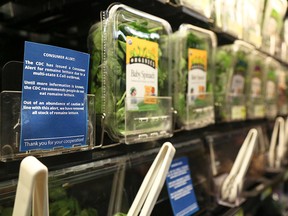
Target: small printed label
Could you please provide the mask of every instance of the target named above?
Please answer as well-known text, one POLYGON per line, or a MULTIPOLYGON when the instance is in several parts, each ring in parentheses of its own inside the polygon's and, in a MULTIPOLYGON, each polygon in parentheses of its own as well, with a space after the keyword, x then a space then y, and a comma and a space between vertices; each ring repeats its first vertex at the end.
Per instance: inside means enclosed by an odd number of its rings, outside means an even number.
POLYGON ((166 179, 166 183, 170 200, 171 205, 175 216, 188 216, 193 214, 199 210, 199 207, 195 195, 191 177, 190 170, 187 157, 182 157, 177 159, 174 159, 170 167, 169 172, 166 179))
POLYGON ((231 117, 233 120, 244 119, 246 116, 246 107, 244 106, 238 105, 240 106, 233 106, 232 109, 231 117))
POLYGON ((25 42, 25 46, 23 70, 22 96, 21 119, 21 130, 20 151, 24 151, 61 148, 70 148, 74 146, 79 146, 86 145, 87 123, 87 106, 86 101, 88 81, 89 54, 59 47, 36 43, 29 42, 25 42))
POLYGON ((187 95, 190 95, 187 100, 189 105, 193 104, 196 98, 199 99, 203 99, 205 93, 206 93, 207 71, 207 51, 205 50, 201 50, 189 48, 188 51, 188 90, 187 95))
POLYGON ((231 89, 231 93, 237 95, 242 94, 244 90, 244 77, 241 75, 237 74, 233 76, 232 80, 231 89))
POLYGON ((268 80, 266 84, 266 97, 267 99, 271 99, 275 98, 276 94, 276 85, 273 81, 269 80, 268 80))
POLYGON ((261 79, 257 77, 253 77, 251 81, 251 95, 254 99, 254 97, 258 97, 261 96, 261 79))
POLYGON ((145 104, 156 104, 156 97, 158 93, 158 43, 149 41, 146 40, 128 36, 126 39, 126 84, 127 102, 127 106, 128 110, 139 110, 138 104, 142 102, 145 104))
POLYGON ((254 108, 254 116, 257 117, 264 117, 265 113, 265 109, 264 105, 255 105, 254 108))

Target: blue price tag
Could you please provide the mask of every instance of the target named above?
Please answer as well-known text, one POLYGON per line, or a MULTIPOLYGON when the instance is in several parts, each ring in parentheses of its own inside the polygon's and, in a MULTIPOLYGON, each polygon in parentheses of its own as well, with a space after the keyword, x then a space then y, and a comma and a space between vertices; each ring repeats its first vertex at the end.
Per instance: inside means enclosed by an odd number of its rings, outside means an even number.
POLYGON ((22 96, 21 109, 21 128, 20 151, 51 149, 62 147, 67 148, 74 146, 86 145, 87 122, 88 120, 86 101, 88 78, 89 58, 89 54, 58 47, 30 42, 25 42, 25 46, 23 70, 22 96))
POLYGON ((174 159, 170 167, 169 172, 166 179, 166 183, 169 195, 171 205, 175 216, 186 216, 191 215, 199 210, 198 204, 195 196, 192 181, 187 157, 183 157, 176 159, 174 159))

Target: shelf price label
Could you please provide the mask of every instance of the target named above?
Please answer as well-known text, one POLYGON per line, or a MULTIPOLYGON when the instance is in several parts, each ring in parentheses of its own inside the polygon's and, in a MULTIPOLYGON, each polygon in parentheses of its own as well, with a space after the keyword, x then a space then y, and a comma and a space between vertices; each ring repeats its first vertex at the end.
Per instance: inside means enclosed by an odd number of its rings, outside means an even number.
POLYGON ((186 216, 191 215, 199 210, 199 207, 195 195, 191 177, 190 170, 188 163, 188 157, 182 157, 177 159, 174 159, 171 165, 166 179, 166 183, 170 200, 171 205, 175 216, 186 216))
POLYGON ((64 148, 86 145, 87 120, 88 121, 86 102, 88 79, 89 54, 63 48, 31 42, 25 42, 22 89, 21 110, 21 128, 20 151, 39 150, 47 149, 64 148))

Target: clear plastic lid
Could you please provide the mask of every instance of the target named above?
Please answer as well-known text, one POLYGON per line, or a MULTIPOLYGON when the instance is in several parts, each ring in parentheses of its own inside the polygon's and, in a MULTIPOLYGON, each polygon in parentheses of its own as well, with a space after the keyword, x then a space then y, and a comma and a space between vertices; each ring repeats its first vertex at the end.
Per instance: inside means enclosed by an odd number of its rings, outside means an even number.
POLYGON ((228 45, 222 46, 217 49, 216 58, 216 66, 215 83, 214 90, 216 119, 219 121, 229 121, 242 120, 246 119, 246 102, 245 104, 246 97, 245 93, 246 85, 246 79, 248 71, 249 63, 249 56, 253 49, 253 47, 247 43, 237 40, 232 45, 228 45))
POLYGON ((103 113, 105 117, 104 121, 105 129, 113 140, 129 143, 141 142, 169 136, 171 135, 172 125, 171 99, 170 94, 171 90, 169 81, 170 75, 170 57, 168 36, 172 31, 168 22, 162 19, 121 4, 112 4, 106 11, 102 13, 102 22, 91 27, 89 38, 88 37, 92 60, 91 77, 91 92, 102 97, 101 104, 97 104, 97 113, 103 113), (102 51, 101 55, 98 51, 102 51))
POLYGON ((172 38, 174 50, 173 55, 173 92, 174 107, 177 111, 179 124, 186 129, 199 128, 214 123, 214 112, 213 87, 214 73, 213 69, 214 63, 214 51, 217 45, 216 35, 212 32, 189 24, 182 24, 172 38))
POLYGON ((246 94, 247 98, 246 97, 247 118, 249 119, 264 118, 265 116, 265 102, 264 104, 265 88, 264 81, 266 65, 265 66, 265 61, 267 57, 267 56, 260 52, 256 50, 252 50, 254 51, 251 53, 249 69, 249 73, 247 75, 247 83, 246 94))
POLYGON ((278 60, 277 62, 274 58, 268 57, 267 56, 266 63, 267 67, 264 80, 265 84, 265 104, 266 110, 265 108, 266 113, 265 114, 268 119, 274 119, 277 115, 278 110, 277 103, 278 98, 277 87, 277 72, 279 65, 278 60))

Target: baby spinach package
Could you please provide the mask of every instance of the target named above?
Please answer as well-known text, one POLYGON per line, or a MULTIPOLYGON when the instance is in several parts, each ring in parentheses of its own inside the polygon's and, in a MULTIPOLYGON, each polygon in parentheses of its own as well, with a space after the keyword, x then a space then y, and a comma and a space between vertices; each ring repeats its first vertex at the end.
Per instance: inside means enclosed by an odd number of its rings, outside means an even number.
POLYGON ((265 89, 264 81, 266 65, 265 66, 265 61, 267 57, 267 56, 256 50, 253 50, 253 51, 250 56, 250 61, 249 72, 247 75, 247 80, 246 97, 247 119, 249 119, 264 118, 265 116, 265 101, 264 101, 265 89))
POLYGON ((169 36, 172 32, 171 28, 168 22, 152 15, 145 13, 122 4, 112 4, 107 10, 102 13, 102 21, 91 27, 88 39, 88 44, 90 51, 92 64, 90 73, 91 87, 91 93, 95 94, 98 101, 96 107, 97 114, 102 114, 104 118, 104 128, 113 140, 123 142, 127 144, 146 141, 171 136, 172 130, 172 105, 170 81, 170 55, 169 36))
POLYGON ((173 55, 173 91, 174 89, 173 97, 174 107, 177 112, 179 126, 187 130, 206 126, 210 124, 214 123, 214 102, 213 98, 214 58, 214 51, 217 45, 216 35, 212 32, 189 24, 182 24, 179 28, 179 30, 173 34, 172 38, 174 50, 173 55))
POLYGON ((242 41, 238 40, 231 45, 226 45, 218 47, 216 52, 215 79, 214 91, 215 103, 215 117, 217 121, 231 121, 246 120, 246 96, 245 94, 247 86, 246 81, 246 77, 248 72, 249 64, 249 56, 252 50, 253 50, 252 46, 242 41))

